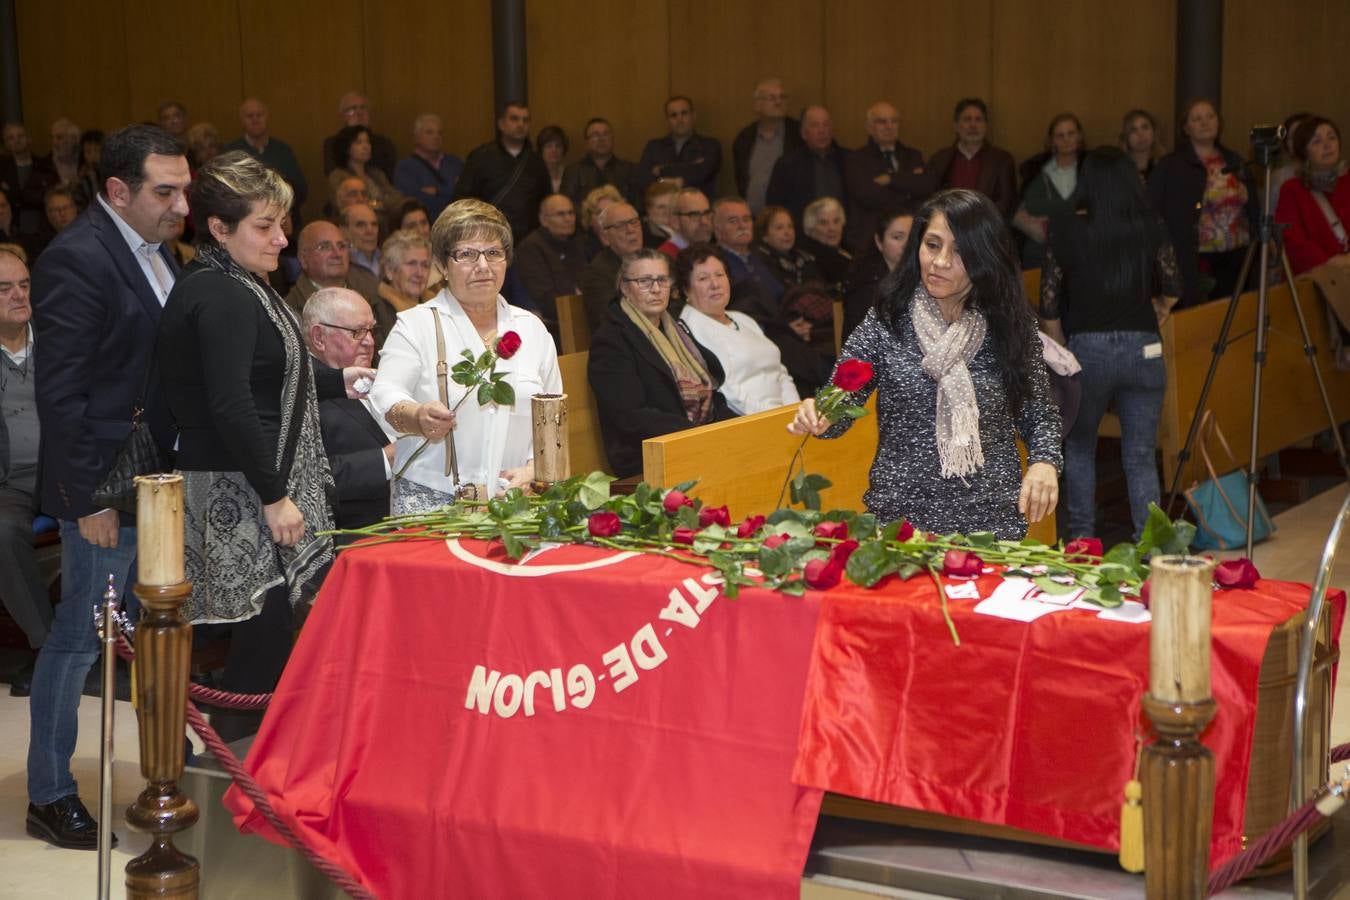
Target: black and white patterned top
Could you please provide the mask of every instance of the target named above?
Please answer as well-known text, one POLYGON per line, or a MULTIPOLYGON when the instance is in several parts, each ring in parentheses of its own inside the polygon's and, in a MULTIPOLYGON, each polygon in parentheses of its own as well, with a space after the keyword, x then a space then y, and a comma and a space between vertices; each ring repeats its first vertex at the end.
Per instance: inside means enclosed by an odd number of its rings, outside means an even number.
MULTIPOLYGON (((922 370, 919 342, 907 315, 899 337, 883 324, 872 310, 847 340, 839 360, 863 359, 874 366, 874 380, 855 397, 863 404, 874 389, 880 391, 877 406, 879 441, 863 503, 884 523, 904 517, 920 530, 940 533, 992 531, 1001 539, 1021 539, 1028 524, 1016 507, 1023 475, 1014 436, 1019 433, 1029 449, 1029 462, 1047 462, 1062 470, 1061 418, 1049 388, 1036 328, 1029 326, 1026 357, 1031 363, 1030 393, 1015 419, 1009 406, 989 334, 969 366, 979 406, 979 431, 985 463, 975 476, 941 478, 935 427, 938 383, 922 370)), ((841 436, 853 422, 845 417, 821 436, 831 438, 841 436)))

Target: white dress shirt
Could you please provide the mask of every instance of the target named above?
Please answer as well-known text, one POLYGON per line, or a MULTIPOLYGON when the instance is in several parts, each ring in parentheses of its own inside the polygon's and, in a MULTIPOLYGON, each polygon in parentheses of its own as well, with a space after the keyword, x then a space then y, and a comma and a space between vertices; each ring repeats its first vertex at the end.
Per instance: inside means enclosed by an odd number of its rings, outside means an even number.
MULTIPOLYGON (((463 484, 482 484, 495 492, 500 472, 527 464, 533 459, 531 396, 540 393, 562 393, 562 382, 552 337, 540 319, 531 312, 509 305, 500 295, 497 299, 497 335, 514 330, 523 342, 513 358, 496 362, 496 371, 504 373, 516 396, 513 406, 478 405, 475 388, 467 389, 447 378, 450 409, 469 391, 473 392, 456 411, 455 441, 460 478, 463 484)), ((476 357, 487 348, 470 319, 447 288, 430 301, 400 313, 382 349, 377 376, 369 396, 380 420, 398 402, 408 400, 418 403, 439 399, 436 338, 433 315, 440 317, 445 338, 445 358, 449 369, 462 360, 465 349, 476 357)), ((407 469, 404 476, 422 485, 448 493, 456 487, 446 475, 446 448, 438 443, 427 447, 407 469)), ((393 471, 398 472, 423 440, 419 437, 404 437, 397 442, 393 471)))
POLYGON ((174 283, 174 276, 160 253, 161 242, 148 243, 106 202, 102 196, 98 194, 97 199, 111 218, 134 255, 150 286, 155 293, 162 307, 165 303, 174 283))
POLYGON ((734 324, 728 325, 716 320, 687 304, 679 315, 697 341, 713 353, 721 363, 725 373, 725 382, 720 389, 731 409, 739 415, 759 412, 799 402, 795 384, 782 363, 778 347, 764 335, 757 323, 746 314, 728 310, 727 314, 734 324))

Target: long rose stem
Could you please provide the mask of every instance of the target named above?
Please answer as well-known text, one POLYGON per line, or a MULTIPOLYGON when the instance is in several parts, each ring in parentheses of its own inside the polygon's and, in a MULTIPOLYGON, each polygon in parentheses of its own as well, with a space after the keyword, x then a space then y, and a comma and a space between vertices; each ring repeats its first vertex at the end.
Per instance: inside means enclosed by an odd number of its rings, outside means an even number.
POLYGON ((955 646, 960 647, 960 639, 949 611, 947 599, 941 579, 936 568, 929 564, 928 570, 934 582, 940 600, 943 617, 951 635, 955 646))

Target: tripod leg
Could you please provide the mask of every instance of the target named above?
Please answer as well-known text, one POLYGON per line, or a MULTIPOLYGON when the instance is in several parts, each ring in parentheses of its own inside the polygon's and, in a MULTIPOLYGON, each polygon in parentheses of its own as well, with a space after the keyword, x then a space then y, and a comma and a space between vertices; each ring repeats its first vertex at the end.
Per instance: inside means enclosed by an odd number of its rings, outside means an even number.
POLYGON ((1166 509, 1170 515, 1179 491, 1179 486, 1196 439, 1200 422, 1223 354, 1226 349, 1232 324, 1239 304, 1243 286, 1248 278, 1256 246, 1251 244, 1244 259, 1236 286, 1213 349, 1210 365, 1190 421, 1186 439, 1178 456, 1168 495, 1166 509))
MULTIPOLYGON (((1253 243, 1249 249, 1260 253, 1255 347, 1253 358, 1253 391, 1249 462, 1247 473, 1248 489, 1247 516, 1245 534, 1245 555, 1250 559, 1253 553, 1255 509, 1259 477, 1258 470, 1258 446, 1262 377, 1266 360, 1269 325, 1268 298, 1268 275, 1269 247, 1273 245, 1267 242, 1263 229, 1261 241, 1253 243)), ((1239 282, 1237 290, 1241 290, 1243 282, 1239 282)))
POLYGON ((1285 276, 1289 286, 1292 303, 1301 332, 1304 353, 1312 370, 1342 468, 1350 479, 1350 460, 1347 456, 1347 450, 1341 435, 1339 425, 1327 391, 1316 355, 1316 348, 1313 344, 1305 317, 1302 311, 1291 268, 1287 255, 1281 247, 1281 257, 1285 276))

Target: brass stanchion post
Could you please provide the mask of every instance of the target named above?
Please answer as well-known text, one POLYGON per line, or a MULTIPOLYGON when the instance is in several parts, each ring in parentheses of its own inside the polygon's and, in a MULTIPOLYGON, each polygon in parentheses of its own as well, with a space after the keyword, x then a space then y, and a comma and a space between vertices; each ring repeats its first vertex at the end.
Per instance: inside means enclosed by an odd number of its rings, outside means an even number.
POLYGON ((176 785, 183 772, 187 693, 191 643, 191 626, 182 618, 182 606, 192 589, 184 579, 184 548, 183 478, 178 474, 137 477, 137 551, 138 581, 134 588, 142 606, 141 622, 136 630, 134 671, 136 676, 142 773, 148 784, 127 812, 127 824, 134 830, 152 835, 151 848, 127 864, 125 883, 129 900, 197 897, 200 874, 198 860, 179 851, 173 844, 173 835, 192 826, 198 820, 198 808, 176 785))
POLYGON ((1210 680, 1211 604, 1213 561, 1190 557, 1162 557, 1151 561, 1150 690, 1142 704, 1160 738, 1144 750, 1140 769, 1143 789, 1146 897, 1170 900, 1201 900, 1206 894, 1215 784, 1215 766, 1212 753, 1199 742, 1199 736, 1216 711, 1210 680))

